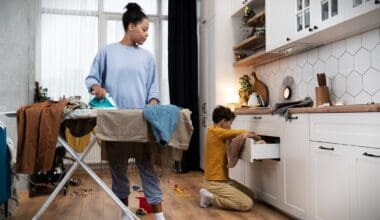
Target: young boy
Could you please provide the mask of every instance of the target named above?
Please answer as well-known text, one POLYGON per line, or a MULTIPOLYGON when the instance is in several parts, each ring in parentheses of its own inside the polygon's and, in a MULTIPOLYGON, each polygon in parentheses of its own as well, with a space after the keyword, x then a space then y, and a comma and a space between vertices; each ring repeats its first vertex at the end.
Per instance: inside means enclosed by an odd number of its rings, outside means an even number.
POLYGON ((226 147, 226 141, 234 138, 240 135, 244 135, 248 138, 260 139, 260 137, 253 132, 250 132, 246 130, 239 130, 231 129, 231 125, 235 117, 234 113, 228 108, 221 106, 214 108, 213 115, 212 114, 214 125, 208 128, 206 137, 205 156, 205 188, 200 189, 200 194, 201 198, 200 202, 200 206, 205 208, 211 205, 211 202, 221 208, 242 211, 249 211, 252 207, 253 203, 252 199, 238 188, 239 184, 229 179, 228 174, 226 147))

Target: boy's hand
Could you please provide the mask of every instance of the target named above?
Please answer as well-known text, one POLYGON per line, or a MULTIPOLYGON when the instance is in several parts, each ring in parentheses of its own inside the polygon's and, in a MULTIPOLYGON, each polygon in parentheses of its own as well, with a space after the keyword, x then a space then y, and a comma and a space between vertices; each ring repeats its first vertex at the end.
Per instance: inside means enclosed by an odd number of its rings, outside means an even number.
POLYGON ((251 138, 252 138, 257 141, 263 139, 261 137, 254 132, 247 132, 246 135, 246 137, 251 138))

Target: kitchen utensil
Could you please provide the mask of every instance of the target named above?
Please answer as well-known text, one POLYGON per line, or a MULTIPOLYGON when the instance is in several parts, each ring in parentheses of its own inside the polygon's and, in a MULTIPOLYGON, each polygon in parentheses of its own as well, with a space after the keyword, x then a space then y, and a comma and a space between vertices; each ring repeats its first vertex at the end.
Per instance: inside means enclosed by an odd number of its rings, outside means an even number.
POLYGON ((248 103, 247 105, 250 106, 259 106, 260 104, 259 102, 257 92, 256 94, 255 92, 251 94, 249 98, 248 103))
POLYGON ((331 106, 330 93, 329 95, 329 90, 327 86, 323 86, 319 87, 316 87, 316 103, 317 107, 321 106, 325 103, 329 103, 331 106))
POLYGON ((251 72, 253 73, 251 74, 253 77, 254 78, 253 91, 257 93, 257 95, 261 96, 262 100, 263 98, 264 106, 267 106, 269 103, 269 94, 267 86, 261 81, 258 79, 255 72, 251 72))
POLYGON ((318 73, 317 75, 318 85, 321 87, 326 86, 326 78, 325 73, 318 73))

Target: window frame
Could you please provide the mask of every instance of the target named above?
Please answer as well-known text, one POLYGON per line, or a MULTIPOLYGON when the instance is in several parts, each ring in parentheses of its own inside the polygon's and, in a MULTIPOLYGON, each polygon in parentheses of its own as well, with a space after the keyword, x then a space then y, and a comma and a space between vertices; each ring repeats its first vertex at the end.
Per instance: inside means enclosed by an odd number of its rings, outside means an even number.
MULTIPOLYGON (((35 52, 36 56, 35 63, 35 75, 34 77, 36 81, 41 81, 41 67, 42 63, 41 54, 41 48, 42 44, 41 39, 41 35, 42 27, 41 29, 42 14, 49 14, 72 15, 87 16, 91 16, 98 17, 98 51, 103 47, 107 45, 107 20, 114 20, 121 21, 123 13, 113 12, 108 12, 103 10, 104 6, 104 0, 98 0, 98 11, 87 11, 72 9, 58 9, 42 8, 42 0, 37 0, 36 3, 36 37, 35 41, 36 47, 35 52)), ((150 21, 150 22, 154 23, 155 31, 156 35, 154 39, 155 48, 154 49, 154 57, 155 57, 157 73, 159 78, 159 88, 162 88, 163 69, 162 67, 163 57, 162 59, 163 50, 161 42, 162 42, 163 38, 162 28, 164 20, 168 21, 168 15, 162 15, 162 0, 156 0, 158 9, 156 14, 146 14, 150 21)))

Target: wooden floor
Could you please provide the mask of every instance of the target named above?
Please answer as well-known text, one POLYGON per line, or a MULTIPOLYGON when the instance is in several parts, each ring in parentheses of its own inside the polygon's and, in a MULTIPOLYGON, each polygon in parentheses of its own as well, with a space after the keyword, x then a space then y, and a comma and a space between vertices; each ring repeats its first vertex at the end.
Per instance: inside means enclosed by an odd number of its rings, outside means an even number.
MULTIPOLYGON (((256 202, 254 208, 249 212, 241 212, 222 210, 215 207, 203 208, 199 208, 199 190, 203 184, 203 172, 190 172, 185 174, 170 174, 163 178, 162 187, 164 193, 163 204, 164 213, 167 220, 176 220, 181 219, 189 220, 194 219, 198 220, 215 219, 222 220, 245 219, 249 220, 264 219, 275 220, 289 218, 274 209, 264 204, 256 202), (178 186, 180 190, 175 190, 174 184, 178 186)), ((121 210, 105 192, 99 188, 89 175, 79 172, 74 175, 81 180, 82 184, 79 186, 69 186, 66 196, 61 193, 48 208, 42 219, 55 219, 53 220, 68 219, 72 220, 81 219, 86 219, 90 220, 99 219, 109 220, 114 219, 120 219, 121 215, 121 210)), ((9 219, 14 220, 18 219, 22 220, 27 219, 31 219, 47 198, 47 196, 40 196, 29 198, 27 192, 20 192, 20 203, 15 212, 9 219)), ((138 207, 138 203, 137 196, 143 196, 142 192, 133 191, 130 196, 130 207, 132 211, 136 211, 138 207)), ((110 186, 111 182, 109 173, 104 169, 96 173, 110 186)), ((129 174, 131 184, 137 184, 141 186, 137 172, 133 172, 129 174)), ((150 214, 141 217, 142 220, 153 219, 152 215, 150 214)))

